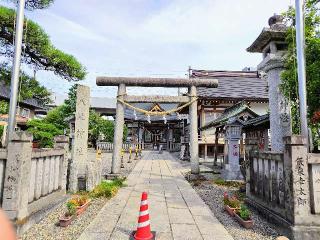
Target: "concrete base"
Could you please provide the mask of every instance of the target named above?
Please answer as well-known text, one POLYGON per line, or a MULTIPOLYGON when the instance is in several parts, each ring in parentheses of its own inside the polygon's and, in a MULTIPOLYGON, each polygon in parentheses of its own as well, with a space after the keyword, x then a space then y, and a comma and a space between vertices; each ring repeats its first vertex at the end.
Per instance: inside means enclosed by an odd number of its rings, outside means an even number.
POLYGON ((225 180, 243 180, 243 177, 240 170, 240 165, 235 165, 225 164, 224 167, 221 172, 221 177, 225 180))

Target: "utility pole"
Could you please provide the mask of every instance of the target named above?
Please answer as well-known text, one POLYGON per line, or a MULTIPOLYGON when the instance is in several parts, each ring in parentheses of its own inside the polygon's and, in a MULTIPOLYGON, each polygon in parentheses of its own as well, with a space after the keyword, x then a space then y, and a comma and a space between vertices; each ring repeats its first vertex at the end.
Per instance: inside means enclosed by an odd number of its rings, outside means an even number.
POLYGON ((8 127, 7 144, 11 139, 12 135, 15 129, 16 111, 18 93, 19 79, 21 59, 22 45, 23 34, 24 16, 25 0, 19 0, 17 8, 16 24, 15 41, 14 59, 13 64, 12 70, 10 99, 9 112, 8 127))
POLYGON ((306 89, 306 82, 305 59, 305 53, 304 49, 305 45, 304 26, 303 0, 295 0, 296 18, 296 36, 297 56, 298 72, 299 94, 299 102, 301 129, 301 135, 308 138, 307 110, 306 89))

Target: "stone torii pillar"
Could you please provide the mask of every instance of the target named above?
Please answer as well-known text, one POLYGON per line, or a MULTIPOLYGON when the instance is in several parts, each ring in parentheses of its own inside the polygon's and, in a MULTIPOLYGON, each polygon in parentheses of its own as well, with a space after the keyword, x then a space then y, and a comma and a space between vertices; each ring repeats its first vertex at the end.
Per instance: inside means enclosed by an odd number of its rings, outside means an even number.
POLYGON ((183 103, 192 101, 189 107, 190 123, 190 144, 191 166, 191 173, 195 174, 199 174, 199 164, 198 141, 198 128, 197 105, 197 94, 196 87, 203 87, 216 88, 218 85, 218 80, 214 79, 200 79, 194 78, 190 79, 182 78, 157 78, 135 77, 97 77, 96 82, 97 86, 118 86, 118 99, 116 113, 114 145, 112 164, 112 174, 116 175, 120 173, 120 152, 122 145, 124 118, 124 107, 122 101, 131 102, 168 102, 183 103), (126 96, 126 86, 141 87, 168 87, 181 88, 185 87, 189 88, 189 96, 126 96))
MULTIPOLYGON (((121 154, 120 154, 122 147, 123 140, 124 120, 124 107, 122 103, 118 101, 117 100, 116 111, 115 127, 114 134, 114 143, 112 159, 112 164, 111 173, 114 174, 119 174, 120 170, 121 162, 121 154)), ((119 84, 118 91, 118 99, 123 100, 124 100, 124 96, 126 93, 126 88, 125 84, 119 84)))

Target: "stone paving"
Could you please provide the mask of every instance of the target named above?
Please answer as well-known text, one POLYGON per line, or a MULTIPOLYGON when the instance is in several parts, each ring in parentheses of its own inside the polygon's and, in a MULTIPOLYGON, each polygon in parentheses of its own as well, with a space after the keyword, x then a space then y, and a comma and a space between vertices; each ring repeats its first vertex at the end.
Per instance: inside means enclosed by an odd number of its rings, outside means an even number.
POLYGON ((79 240, 100 239, 122 240, 127 240, 133 230, 136 230, 141 193, 143 191, 148 191, 151 227, 152 231, 156 231, 156 239, 160 240, 191 240, 195 239, 208 240, 231 240, 233 239, 220 222, 216 218, 211 211, 185 179, 181 173, 188 170, 175 160, 169 153, 158 154, 157 152, 145 152, 143 159, 139 161, 127 179, 128 186, 121 189, 117 195, 106 204, 80 237, 79 240))

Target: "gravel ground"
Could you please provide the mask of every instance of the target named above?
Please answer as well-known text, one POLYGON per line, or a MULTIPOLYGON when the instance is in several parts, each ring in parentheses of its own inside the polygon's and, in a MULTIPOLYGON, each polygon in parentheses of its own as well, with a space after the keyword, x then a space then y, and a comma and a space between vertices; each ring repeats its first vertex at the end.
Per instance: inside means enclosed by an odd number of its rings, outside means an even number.
POLYGON ((224 192, 228 192, 229 196, 235 194, 238 189, 233 187, 228 187, 217 185, 213 183, 213 179, 217 178, 220 175, 207 173, 202 176, 207 180, 203 180, 196 182, 199 184, 193 184, 193 187, 199 195, 203 200, 210 208, 219 221, 220 221, 235 240, 270 240, 275 239, 279 236, 285 235, 282 229, 269 222, 258 214, 258 212, 253 209, 249 207, 249 208, 252 213, 252 217, 254 221, 254 225, 253 229, 246 229, 239 225, 239 223, 225 212, 223 202, 223 196, 224 192))
MULTIPOLYGON (((32 226, 21 238, 23 240, 76 240, 90 223, 92 220, 106 203, 109 200, 104 198, 97 199, 93 199, 88 207, 85 212, 72 221, 71 225, 65 228, 59 226, 59 217, 65 213, 66 209, 65 203, 60 204, 55 210, 50 213, 43 219, 38 223, 32 226)), ((121 169, 121 174, 126 177, 132 170, 138 161, 134 160, 130 163, 127 163, 127 158, 125 154, 125 159, 124 163, 125 167, 121 169)), ((112 154, 107 153, 102 155, 104 167, 105 172, 110 172, 111 166, 111 158, 112 154)), ((94 153, 91 157, 95 157, 94 153)))

